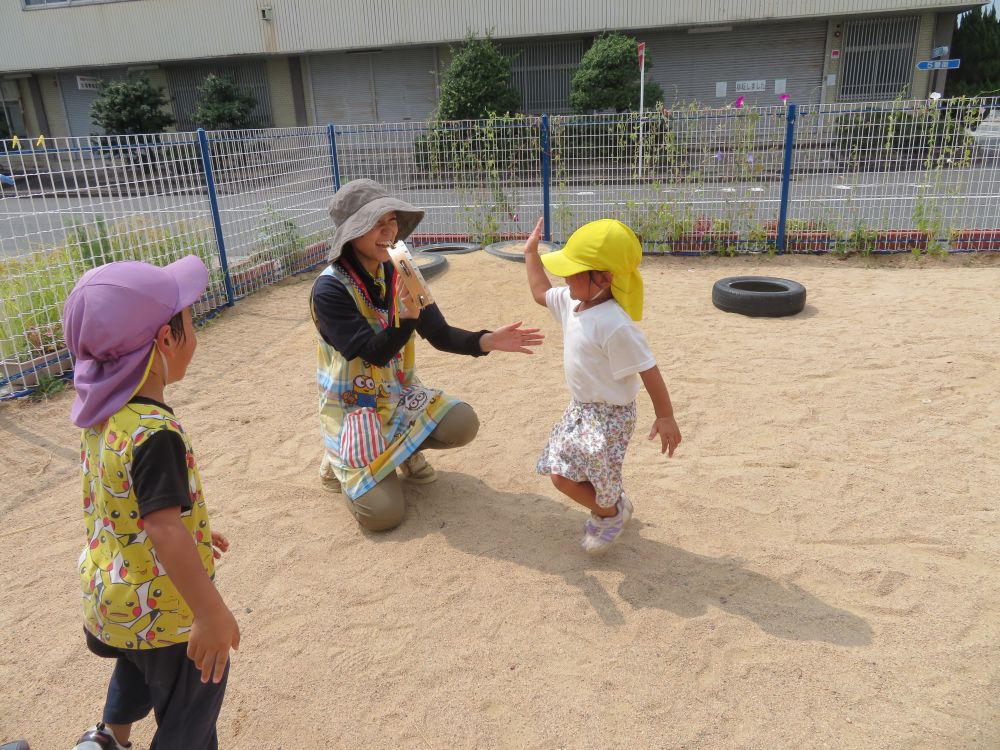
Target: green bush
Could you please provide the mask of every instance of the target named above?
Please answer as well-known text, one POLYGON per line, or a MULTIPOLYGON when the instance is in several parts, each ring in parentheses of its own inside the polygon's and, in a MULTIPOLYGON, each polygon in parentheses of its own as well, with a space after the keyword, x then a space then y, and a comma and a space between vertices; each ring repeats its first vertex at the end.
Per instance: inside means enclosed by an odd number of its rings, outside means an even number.
MULTIPOLYGON (((584 55, 571 83, 570 103, 576 113, 612 110, 616 112, 637 111, 639 107, 640 91, 640 73, 638 57, 638 43, 636 39, 617 33, 597 37, 592 46, 584 55)), ((664 99, 662 88, 656 82, 647 82, 644 93, 645 103, 655 105, 664 99)), ((646 57, 646 69, 653 67, 648 51, 646 57)))
POLYGON ((961 23, 954 32, 951 48, 950 57, 962 60, 961 68, 949 73, 947 79, 947 92, 949 96, 988 96, 1000 94, 1000 20, 994 7, 987 8, 977 7, 962 16, 961 23))
POLYGON ((133 76, 121 81, 102 82, 99 97, 91 104, 91 116, 94 122, 108 134, 115 135, 134 135, 158 133, 175 123, 174 117, 163 109, 167 102, 162 89, 154 88, 145 76, 133 76))
POLYGON ((253 126, 253 115, 258 100, 250 93, 240 88, 231 78, 208 75, 197 89, 199 93, 192 118, 197 125, 207 130, 239 129, 253 126))
POLYGON ((504 56, 490 37, 479 39, 470 35, 461 48, 452 48, 452 60, 442 75, 437 119, 446 121, 451 120, 479 119, 494 115, 502 115, 514 113, 520 109, 521 96, 512 85, 512 69, 510 59, 504 56))

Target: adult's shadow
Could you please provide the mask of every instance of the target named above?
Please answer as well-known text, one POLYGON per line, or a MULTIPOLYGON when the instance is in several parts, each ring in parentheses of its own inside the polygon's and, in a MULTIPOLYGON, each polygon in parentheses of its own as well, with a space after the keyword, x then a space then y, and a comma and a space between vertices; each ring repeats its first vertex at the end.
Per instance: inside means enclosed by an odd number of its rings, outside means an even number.
POLYGON ((440 532, 450 545, 468 554, 493 558, 562 577, 585 595, 597 614, 610 626, 625 623, 617 603, 590 571, 615 571, 624 575, 617 589, 620 598, 637 608, 651 607, 669 611, 681 617, 696 617, 713 607, 750 620, 767 633, 780 638, 797 641, 818 641, 845 646, 870 645, 873 631, 864 618, 828 604, 794 583, 778 581, 743 567, 741 559, 697 554, 642 536, 642 528, 656 525, 641 522, 642 508, 623 538, 602 557, 589 557, 578 546, 583 514, 565 504, 540 495, 507 493, 491 487, 475 477, 455 472, 440 472, 436 484, 408 489, 408 513, 402 526, 386 535, 370 535, 374 541, 402 541, 440 532))

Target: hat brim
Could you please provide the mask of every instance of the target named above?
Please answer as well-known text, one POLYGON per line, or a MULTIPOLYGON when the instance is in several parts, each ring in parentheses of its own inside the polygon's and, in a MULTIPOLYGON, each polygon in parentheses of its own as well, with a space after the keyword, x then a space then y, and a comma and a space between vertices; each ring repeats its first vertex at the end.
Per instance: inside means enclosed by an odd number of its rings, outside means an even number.
POLYGON ((197 255, 188 255, 164 267, 164 270, 172 276, 178 287, 178 297, 173 310, 173 316, 191 306, 201 298, 207 288, 209 280, 208 270, 203 261, 197 255))
POLYGON ((583 264, 568 257, 563 249, 539 255, 544 267, 552 274, 559 277, 567 277, 579 273, 594 270, 594 268, 583 264))
POLYGON ((376 199, 366 204, 358 210, 346 221, 338 226, 331 241, 330 262, 335 261, 342 253, 345 244, 364 235, 373 228, 381 217, 390 212, 396 212, 398 231, 396 241, 406 240, 424 217, 424 211, 402 200, 389 196, 376 199))
POLYGON ((104 422, 129 402, 144 381, 151 365, 154 348, 150 344, 111 361, 100 361, 93 359, 78 359, 74 364, 74 386, 76 395, 70 414, 71 421, 79 427, 91 427, 104 422))

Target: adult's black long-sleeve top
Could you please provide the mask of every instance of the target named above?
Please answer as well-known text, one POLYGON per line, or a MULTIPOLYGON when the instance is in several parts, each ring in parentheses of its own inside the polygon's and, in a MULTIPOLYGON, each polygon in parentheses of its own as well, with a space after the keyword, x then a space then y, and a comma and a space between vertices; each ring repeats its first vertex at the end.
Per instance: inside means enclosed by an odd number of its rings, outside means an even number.
MULTIPOLYGON (((398 328, 391 325, 377 333, 358 309, 350 292, 339 280, 330 275, 322 275, 315 282, 312 291, 312 303, 317 327, 322 338, 348 360, 359 357, 378 366, 386 366, 403 347, 415 331, 437 349, 452 353, 476 356, 484 355, 478 340, 489 330, 473 332, 448 325, 436 303, 424 308, 417 319, 400 319, 398 328)), ((380 311, 390 311, 394 269, 390 262, 383 263, 387 292, 383 294, 368 273, 359 267, 350 254, 350 249, 346 247, 342 262, 351 268, 364 285, 370 299, 380 311)))

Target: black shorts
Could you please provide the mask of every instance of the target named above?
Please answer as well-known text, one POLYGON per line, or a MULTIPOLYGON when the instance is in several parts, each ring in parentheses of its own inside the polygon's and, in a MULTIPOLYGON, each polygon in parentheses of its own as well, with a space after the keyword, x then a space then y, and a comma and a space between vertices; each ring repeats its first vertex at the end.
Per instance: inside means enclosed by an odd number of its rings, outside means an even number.
POLYGON ((220 683, 201 683, 201 672, 187 656, 187 644, 140 650, 119 649, 103 643, 85 629, 87 648, 98 656, 117 659, 109 686, 102 720, 109 724, 129 724, 144 718, 152 709, 158 726, 149 750, 217 750, 216 724, 223 700, 229 673, 229 664, 220 683))

